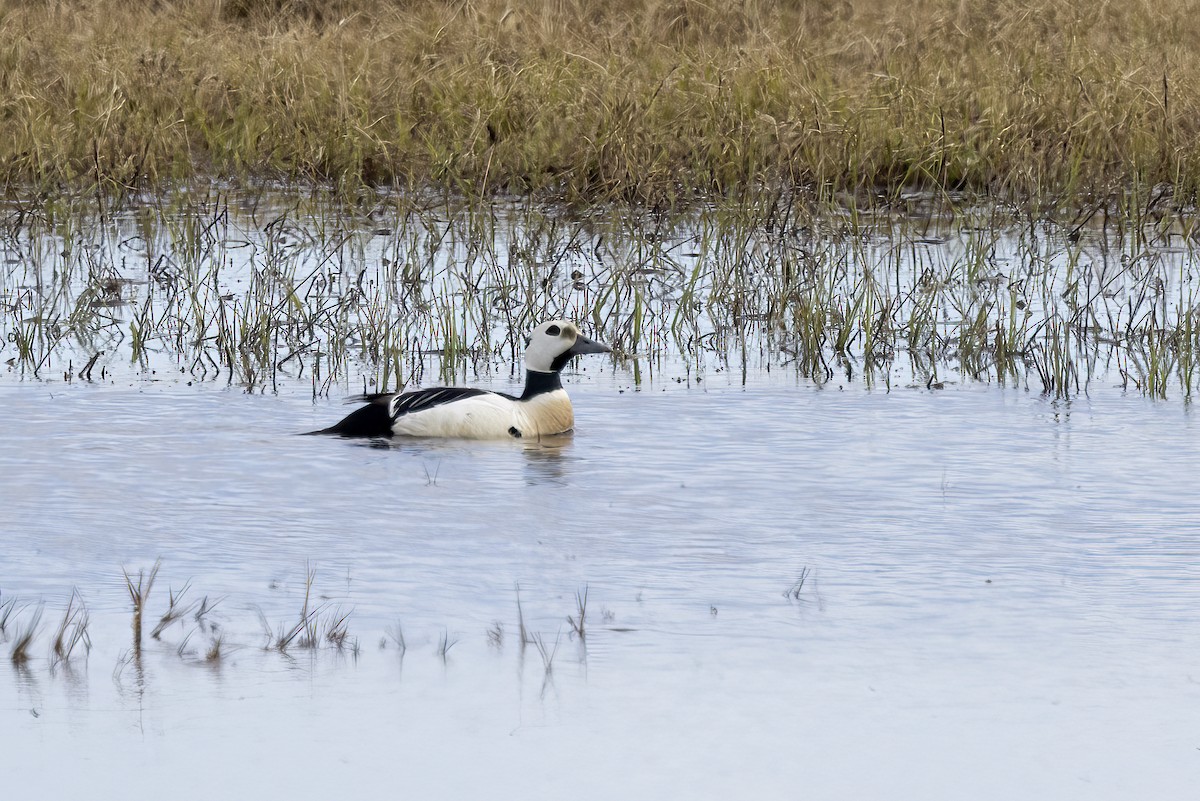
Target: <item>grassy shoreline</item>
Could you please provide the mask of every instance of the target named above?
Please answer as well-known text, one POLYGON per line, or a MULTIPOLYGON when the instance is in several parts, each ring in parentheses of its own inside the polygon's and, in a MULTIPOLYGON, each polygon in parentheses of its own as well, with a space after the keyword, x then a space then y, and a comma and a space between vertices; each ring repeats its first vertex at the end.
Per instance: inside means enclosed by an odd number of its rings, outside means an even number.
POLYGON ((608 4, 555 0, 510 5, 499 0, 370 3, 365 0, 183 0, 152 5, 113 0, 28 3, 0 0, 0 180, 8 192, 167 186, 198 178, 274 178, 339 186, 438 187, 473 197, 512 191, 580 203, 623 201, 678 207, 700 197, 764 185, 801 188, 819 197, 876 192, 886 199, 912 189, 965 191, 1043 207, 1084 206, 1126 196, 1191 203, 1200 187, 1200 66, 1191 56, 1200 44, 1200 21, 1183 2, 1103 4, 1036 0, 1007 7, 987 0, 850 0, 841 4, 744 2, 724 10, 691 0, 620 0, 608 4))

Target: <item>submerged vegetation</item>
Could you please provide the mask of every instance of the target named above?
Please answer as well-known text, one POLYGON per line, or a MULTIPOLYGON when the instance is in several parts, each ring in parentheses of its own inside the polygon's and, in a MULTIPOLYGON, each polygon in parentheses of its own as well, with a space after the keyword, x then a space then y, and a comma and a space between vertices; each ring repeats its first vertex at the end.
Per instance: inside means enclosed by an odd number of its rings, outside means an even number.
POLYGON ((514 4, 505 0, 174 0, 146 4, 117 0, 0 1, 0 179, 11 192, 97 184, 113 192, 168 186, 193 178, 275 178, 411 190, 435 187, 470 197, 512 191, 575 202, 631 200, 661 208, 756 187, 803 189, 820 198, 875 192, 892 201, 911 189, 967 191, 1043 208, 1115 202, 1131 191, 1139 198, 1192 202, 1200 185, 1200 62, 1200 19, 1186 2, 1051 0, 875 0, 709 3, 698 0, 539 0, 514 4))

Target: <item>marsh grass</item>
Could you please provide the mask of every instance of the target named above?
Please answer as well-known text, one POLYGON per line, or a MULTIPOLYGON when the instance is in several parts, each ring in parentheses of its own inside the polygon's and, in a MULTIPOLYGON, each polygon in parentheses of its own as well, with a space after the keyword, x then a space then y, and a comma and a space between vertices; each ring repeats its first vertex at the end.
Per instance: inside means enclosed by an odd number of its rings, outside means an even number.
MULTIPOLYGON (((286 654, 293 649, 316 651, 326 644, 340 651, 348 648, 356 657, 360 650, 359 639, 350 634, 350 620, 353 610, 344 610, 339 606, 332 607, 327 603, 316 603, 313 592, 318 573, 314 567, 308 565, 305 572, 304 592, 298 617, 294 624, 273 627, 262 610, 258 611, 260 623, 266 638, 265 648, 286 654)), ((218 657, 221 651, 222 635, 218 634, 210 641, 216 645, 218 657)))
POLYGON ((319 632, 320 606, 313 606, 312 590, 316 579, 316 568, 306 567, 305 584, 302 604, 298 620, 289 628, 280 627, 274 636, 270 635, 272 630, 264 616, 261 621, 267 633, 269 646, 283 653, 293 646, 305 649, 316 648, 321 642, 319 632))
POLYGON ((56 662, 69 663, 78 646, 82 646, 85 653, 90 652, 92 645, 89 631, 90 616, 82 598, 77 591, 73 591, 56 632, 53 643, 53 655, 56 662))
POLYGON ((190 587, 190 582, 186 582, 177 593, 172 589, 168 587, 168 608, 150 633, 153 639, 158 640, 165 629, 186 616, 194 610, 198 610, 198 604, 183 605, 183 598, 190 587))
POLYGON ((458 193, 533 192, 571 201, 631 200, 659 207, 757 186, 805 186, 828 198, 840 192, 970 191, 1046 205, 1114 197, 1133 187, 1152 187, 1164 197, 1193 198, 1200 178, 1197 150, 1200 21, 1181 0, 1096 5, 1079 0, 1038 0, 998 6, 986 0, 851 0, 838 4, 774 2, 710 3, 693 0, 535 0, 515 5, 504 0, 229 2, 187 0, 151 5, 105 0, 35 3, 0 2, 0 72, 4 77, 0 178, 9 186, 94 185, 118 201, 142 188, 194 177, 280 177, 350 186, 438 187, 458 193))
POLYGON ((12 646, 10 652, 10 658, 13 665, 22 666, 27 664, 30 659, 30 649, 39 630, 44 608, 43 604, 38 604, 28 618, 17 629, 12 639, 12 646))
POLYGON ((574 635, 578 637, 581 641, 586 639, 586 622, 588 595, 589 588, 585 585, 582 591, 576 591, 575 597, 576 603, 576 616, 568 615, 566 619, 574 635))
MULTIPOLYGON (((207 599, 189 603, 184 599, 191 586, 190 579, 177 591, 169 590, 166 611, 159 620, 167 622, 154 639, 160 647, 144 649, 135 636, 132 647, 121 650, 113 670, 113 680, 123 691, 127 684, 127 669, 132 669, 133 684, 128 687, 138 695, 145 691, 149 658, 170 654, 187 664, 221 668, 228 664, 228 655, 242 648, 236 622, 230 629, 210 618, 216 603, 207 599), (194 627, 175 626, 189 618, 197 623, 194 627), (169 641, 172 631, 179 635, 175 642, 169 641)), ((315 660, 323 654, 351 654, 355 660, 362 654, 358 637, 350 631, 351 610, 316 602, 317 570, 306 565, 301 607, 295 624, 273 627, 260 608, 257 615, 267 639, 265 647, 255 649, 294 664, 298 650, 306 652, 315 660)), ((92 652, 91 616, 80 592, 72 589, 61 619, 53 632, 49 670, 72 670, 81 651, 86 660, 92 652)), ((14 597, 5 597, 0 606, 0 617, 7 625, 0 633, 3 642, 10 642, 10 660, 22 670, 28 670, 33 645, 40 631, 45 604, 21 604, 14 597)), ((551 643, 545 635, 528 630, 517 584, 517 629, 521 635, 520 666, 524 667, 525 645, 532 645, 543 666, 543 691, 548 687, 564 634, 560 628, 551 643)), ((143 617, 150 613, 151 590, 163 564, 160 559, 149 571, 142 570, 135 576, 122 569, 126 590, 143 617)), ((586 661, 587 613, 590 590, 587 584, 575 594, 576 613, 567 617, 572 627, 567 636, 581 639, 580 657, 586 661)), ((432 653, 447 666, 450 652, 464 640, 450 634, 450 626, 439 626, 432 653)), ((379 643, 382 650, 391 639, 403 660, 409 648, 404 628, 399 622, 385 629, 379 643)), ((506 622, 497 619, 486 631, 486 648, 503 650, 506 622)), ((603 623, 611 625, 615 614, 601 606, 603 623)), ((632 630, 608 627, 612 631, 632 630)))
POLYGON ((209 646, 205 652, 205 662, 211 665, 217 665, 222 662, 224 655, 224 639, 223 635, 217 635, 210 640, 209 646))
POLYGON ((324 626, 324 640, 340 651, 349 646, 351 650, 357 653, 358 649, 357 638, 350 637, 349 630, 349 618, 352 610, 344 612, 337 608, 326 618, 324 626))
MULTIPOLYGON (((484 203, 465 198, 362 193, 354 200, 318 192, 227 192, 200 188, 121 207, 110 204, 101 222, 93 199, 18 200, 0 209, 0 352, 13 375, 76 382, 82 363, 95 381, 166 378, 231 384, 256 392, 304 388, 315 397, 484 378, 519 380, 523 333, 546 317, 569 316, 615 348, 617 366, 638 385, 677 375, 692 384, 720 372, 746 379, 751 371, 785 369, 818 383, 846 380, 936 388, 950 381, 990 381, 1070 398, 1101 377, 1155 397, 1190 396, 1197 385, 1197 229, 1188 211, 1146 211, 1151 199, 1048 218, 994 203, 976 207, 925 194, 876 209, 813 203, 789 193, 765 192, 680 215, 618 207, 594 208, 586 214, 524 200, 484 203), (121 306, 100 302, 107 287, 119 287, 121 306)), ((428 483, 437 484, 437 466, 426 468, 428 483)))
POLYGON ((122 572, 127 590, 132 604, 132 611, 133 653, 135 657, 140 656, 142 641, 142 624, 145 608, 156 577, 161 567, 161 560, 157 560, 148 574, 139 568, 136 584, 127 571, 122 567, 122 572))
POLYGON ((210 602, 209 597, 206 595, 195 607, 195 611, 192 617, 201 630, 212 630, 217 625, 209 620, 209 616, 221 602, 220 598, 210 602))
POLYGON ((10 597, 5 600, 0 593, 0 641, 7 638, 9 626, 13 615, 16 610, 16 597, 10 597))

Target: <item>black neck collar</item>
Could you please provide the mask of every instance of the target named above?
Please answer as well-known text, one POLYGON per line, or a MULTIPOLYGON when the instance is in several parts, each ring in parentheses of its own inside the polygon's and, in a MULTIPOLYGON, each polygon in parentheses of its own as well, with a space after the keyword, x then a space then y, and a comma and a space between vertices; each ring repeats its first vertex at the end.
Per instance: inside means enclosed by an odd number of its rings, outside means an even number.
POLYGON ((527 369, 525 387, 520 400, 527 400, 538 395, 558 390, 562 388, 559 372, 542 372, 527 369))

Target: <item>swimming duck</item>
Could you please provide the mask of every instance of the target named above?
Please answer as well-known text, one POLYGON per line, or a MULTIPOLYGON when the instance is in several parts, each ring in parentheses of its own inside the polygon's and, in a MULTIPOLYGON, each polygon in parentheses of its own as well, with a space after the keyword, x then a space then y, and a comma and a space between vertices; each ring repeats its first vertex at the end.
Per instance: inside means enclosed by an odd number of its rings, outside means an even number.
POLYGON ((528 337, 525 355, 526 383, 521 397, 474 388, 458 387, 429 388, 409 392, 369 394, 354 399, 367 403, 331 427, 314 433, 339 435, 346 437, 450 437, 475 439, 534 438, 571 431, 574 423, 572 405, 560 381, 560 372, 573 357, 584 354, 612 352, 609 347, 583 336, 572 322, 553 319, 536 327, 528 337))

